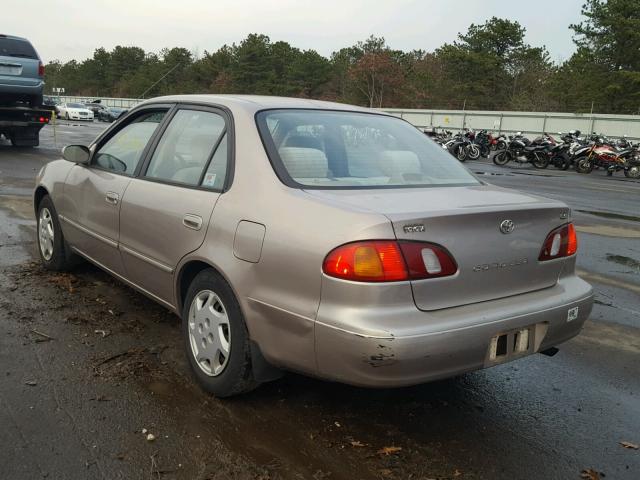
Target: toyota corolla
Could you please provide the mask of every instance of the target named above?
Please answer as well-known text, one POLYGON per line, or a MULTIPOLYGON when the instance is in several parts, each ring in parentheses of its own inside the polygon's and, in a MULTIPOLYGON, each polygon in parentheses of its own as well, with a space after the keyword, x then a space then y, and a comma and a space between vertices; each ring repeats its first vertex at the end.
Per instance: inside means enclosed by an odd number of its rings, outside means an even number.
POLYGON ((163 97, 139 104, 88 146, 66 146, 62 159, 47 164, 38 175, 34 196, 39 254, 46 269, 69 269, 82 257, 181 316, 184 347, 197 381, 218 397, 239 394, 288 370, 346 383, 371 387, 394 387, 417 384, 497 365, 538 352, 553 352, 555 346, 577 335, 591 312, 593 289, 575 274, 577 239, 569 208, 561 202, 492 186, 482 181, 405 120, 367 109, 311 100, 269 97, 204 95, 163 97))

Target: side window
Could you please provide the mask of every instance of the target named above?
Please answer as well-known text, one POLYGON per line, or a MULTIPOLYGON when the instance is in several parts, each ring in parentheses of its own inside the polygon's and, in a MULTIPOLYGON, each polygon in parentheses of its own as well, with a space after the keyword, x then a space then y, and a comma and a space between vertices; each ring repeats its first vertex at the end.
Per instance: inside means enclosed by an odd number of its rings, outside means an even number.
POLYGON ((129 175, 133 175, 140 160, 143 152, 152 135, 158 127, 166 112, 164 111, 160 112, 156 111, 141 115, 125 126, 121 129, 104 144, 96 153, 91 163, 102 168, 129 175))
POLYGON ((211 160, 209 176, 203 181, 203 185, 212 188, 217 188, 219 176, 224 181, 222 168, 226 169, 226 154, 223 162, 218 158, 211 158, 222 154, 220 147, 214 154, 214 149, 225 132, 225 119, 220 115, 215 113, 203 111, 182 109, 177 112, 162 136, 147 168, 146 177, 153 178, 195 186, 200 185, 201 179, 211 160))

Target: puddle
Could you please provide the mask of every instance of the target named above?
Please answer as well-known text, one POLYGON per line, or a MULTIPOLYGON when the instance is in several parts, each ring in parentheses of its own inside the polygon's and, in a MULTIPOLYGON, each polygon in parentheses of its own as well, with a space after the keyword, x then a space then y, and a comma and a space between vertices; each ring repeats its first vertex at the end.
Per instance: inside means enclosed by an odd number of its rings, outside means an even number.
POLYGON ((605 218, 623 220, 638 222, 640 222, 640 217, 612 213, 599 211, 583 210, 574 210, 577 212, 588 214, 605 218))
POLYGON ((626 256, 611 254, 608 253, 606 256, 606 259, 611 262, 631 268, 639 273, 640 273, 640 261, 634 259, 626 256))

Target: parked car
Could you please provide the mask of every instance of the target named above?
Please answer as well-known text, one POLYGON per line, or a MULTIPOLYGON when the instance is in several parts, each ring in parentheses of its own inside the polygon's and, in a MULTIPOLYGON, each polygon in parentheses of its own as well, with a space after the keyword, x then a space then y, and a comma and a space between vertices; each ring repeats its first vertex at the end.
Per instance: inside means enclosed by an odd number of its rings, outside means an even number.
POLYGON ((58 114, 60 118, 68 120, 88 120, 93 121, 94 115, 92 111, 86 108, 83 104, 77 103, 62 103, 56 107, 58 114))
POLYGON ((34 108, 41 107, 43 98, 44 78, 44 66, 37 52, 27 39, 8 35, 0 34, 0 103, 5 105, 20 102, 27 104, 34 108))
POLYGON ((45 269, 66 270, 81 256, 181 316, 184 345, 192 371, 202 387, 220 397, 240 394, 289 370, 360 386, 393 387, 416 384, 508 362, 536 352, 554 354, 554 347, 579 333, 592 308, 593 288, 575 274, 577 238, 568 207, 561 202, 493 186, 479 179, 430 139, 403 119, 364 108, 311 100, 253 96, 186 95, 155 98, 137 106, 88 146, 66 146, 62 159, 47 163, 38 174, 34 193, 38 250, 45 269))
POLYGON ((94 117, 97 118, 99 112, 105 110, 107 107, 98 101, 94 102, 86 103, 84 105, 87 109, 91 110, 94 114, 94 117))
POLYGON ((115 107, 108 107, 99 111, 98 110, 97 118, 98 120, 108 122, 112 122, 116 120, 129 110, 121 108, 115 107))
POLYGON ((43 96, 42 107, 43 108, 48 110, 55 111, 56 111, 57 114, 57 108, 58 102, 54 97, 48 96, 43 96))

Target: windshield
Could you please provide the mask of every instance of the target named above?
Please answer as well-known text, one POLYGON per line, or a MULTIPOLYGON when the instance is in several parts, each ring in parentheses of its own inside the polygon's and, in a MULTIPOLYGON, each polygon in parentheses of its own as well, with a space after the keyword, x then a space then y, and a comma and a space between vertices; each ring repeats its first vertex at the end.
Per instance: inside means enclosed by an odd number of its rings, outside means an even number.
POLYGON ((22 40, 7 38, 0 38, 0 56, 20 57, 23 58, 38 59, 37 53, 29 42, 22 40))
POLYGON ((75 103, 71 103, 67 104, 67 107, 71 108, 86 109, 86 106, 81 104, 75 103))
POLYGON ((472 185, 480 183, 457 160, 407 122, 390 116, 365 113, 322 110, 297 110, 289 109, 264 111, 257 115, 258 126, 270 158, 280 178, 290 186, 325 188, 423 187, 430 186, 472 185))

